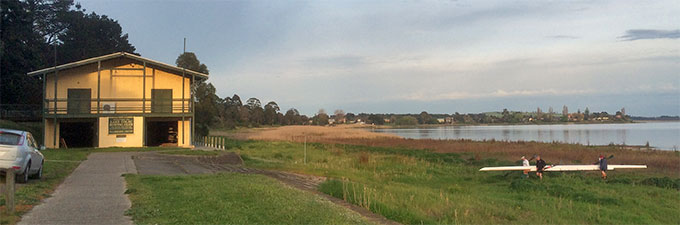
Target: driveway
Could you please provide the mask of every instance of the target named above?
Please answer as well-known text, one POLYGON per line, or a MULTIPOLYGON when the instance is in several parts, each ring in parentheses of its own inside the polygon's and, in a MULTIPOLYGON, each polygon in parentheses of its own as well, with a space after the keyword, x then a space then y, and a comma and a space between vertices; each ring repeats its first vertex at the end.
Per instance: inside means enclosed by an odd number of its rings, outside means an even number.
POLYGON ((118 152, 120 153, 94 153, 89 155, 88 159, 82 162, 71 175, 67 177, 63 183, 59 185, 53 194, 42 203, 23 216, 19 224, 132 224, 131 219, 123 214, 132 205, 124 193, 126 189, 124 179, 121 175, 127 173, 137 173, 132 157, 135 153, 118 152))

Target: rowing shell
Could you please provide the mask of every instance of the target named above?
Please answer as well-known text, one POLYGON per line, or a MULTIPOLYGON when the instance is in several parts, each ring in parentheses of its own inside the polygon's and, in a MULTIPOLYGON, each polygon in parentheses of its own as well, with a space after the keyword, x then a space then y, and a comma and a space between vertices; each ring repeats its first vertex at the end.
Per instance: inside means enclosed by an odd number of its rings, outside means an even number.
MULTIPOLYGON (((546 166, 543 171, 595 171, 599 170, 599 165, 556 165, 552 166, 546 166)), ((528 170, 533 172, 538 169, 534 166, 502 166, 500 167, 485 167, 480 169, 480 171, 521 171, 528 170)), ((645 165, 608 165, 608 170, 623 169, 645 169, 648 167, 645 165)))

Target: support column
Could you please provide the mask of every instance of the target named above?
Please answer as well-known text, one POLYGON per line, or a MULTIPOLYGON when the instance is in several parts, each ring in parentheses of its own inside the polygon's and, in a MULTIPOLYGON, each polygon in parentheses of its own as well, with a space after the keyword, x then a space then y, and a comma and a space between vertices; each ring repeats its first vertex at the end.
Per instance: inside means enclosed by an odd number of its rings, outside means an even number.
POLYGON ((142 109, 142 122, 143 126, 142 135, 142 146, 146 146, 146 125, 145 116, 146 96, 145 92, 146 90, 146 61, 144 61, 143 64, 143 89, 142 104, 143 102, 142 109))
POLYGON ((185 71, 183 68, 182 79, 182 120, 182 141, 182 145, 186 144, 185 143, 185 71))
POLYGON ((54 120, 53 139, 53 147, 58 148, 59 148, 57 141, 57 131, 58 127, 57 110, 57 90, 58 86, 57 84, 58 76, 58 72, 55 68, 54 87, 54 99, 53 97, 54 103, 54 110, 53 114, 54 120))
MULTIPOLYGON (((190 87, 190 100, 191 122, 190 127, 191 125, 190 140, 190 144, 193 144, 193 140, 195 135, 194 131, 195 125, 195 108, 194 97, 192 89, 190 87)), ((190 86, 195 85, 195 76, 196 75, 192 74, 192 78, 190 86)))
POLYGON ((100 114, 101 98, 100 92, 101 88, 100 89, 101 84, 100 79, 101 81, 101 72, 100 74, 101 68, 101 61, 98 61, 97 74, 98 77, 97 82, 97 112, 98 116, 100 114))
POLYGON ((42 122, 42 128, 43 126, 42 134, 43 138, 42 139, 42 145, 46 146, 46 122, 47 116, 46 118, 47 113, 46 110, 48 110, 49 105, 46 106, 47 101, 46 96, 46 74, 44 73, 43 72, 42 77, 43 82, 42 84, 43 86, 41 103, 42 107, 41 106, 42 122))

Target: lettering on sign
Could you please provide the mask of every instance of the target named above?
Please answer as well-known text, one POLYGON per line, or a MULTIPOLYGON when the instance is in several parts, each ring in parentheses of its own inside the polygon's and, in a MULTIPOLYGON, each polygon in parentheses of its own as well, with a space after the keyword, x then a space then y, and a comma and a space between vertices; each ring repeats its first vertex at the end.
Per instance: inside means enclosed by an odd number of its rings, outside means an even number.
POLYGON ((132 118, 121 118, 118 117, 114 118, 109 118, 109 134, 132 134, 134 131, 134 119, 132 118))

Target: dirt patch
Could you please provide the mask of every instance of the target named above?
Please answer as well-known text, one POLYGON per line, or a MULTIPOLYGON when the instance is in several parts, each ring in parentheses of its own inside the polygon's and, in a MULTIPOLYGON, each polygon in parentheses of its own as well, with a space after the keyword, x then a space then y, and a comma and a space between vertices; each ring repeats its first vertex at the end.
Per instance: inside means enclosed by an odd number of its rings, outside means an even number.
POLYGON ((259 174, 268 176, 276 179, 283 183, 292 187, 319 195, 338 205, 345 207, 358 213, 370 221, 381 224, 400 224, 373 213, 365 208, 350 204, 342 200, 318 191, 318 186, 326 180, 326 178, 317 176, 292 173, 280 171, 266 170, 244 167, 241 157, 237 153, 230 152, 216 156, 197 156, 160 154, 153 152, 132 156, 139 174, 162 175, 210 174, 211 173, 228 172, 250 174, 259 174))

